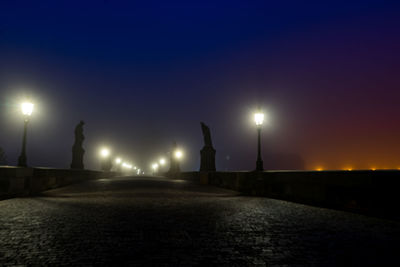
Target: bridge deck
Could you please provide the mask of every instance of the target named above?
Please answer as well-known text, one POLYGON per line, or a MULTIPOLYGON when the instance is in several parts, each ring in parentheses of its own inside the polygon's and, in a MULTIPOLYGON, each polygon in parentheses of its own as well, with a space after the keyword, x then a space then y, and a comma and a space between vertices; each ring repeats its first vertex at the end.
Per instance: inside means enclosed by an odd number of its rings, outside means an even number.
POLYGON ((400 224, 396 222, 265 198, 239 196, 236 192, 212 187, 202 186, 179 180, 146 177, 138 178, 127 177, 91 181, 45 192, 40 197, 11 199, 0 201, 0 265, 52 265, 56 266, 71 265, 114 265, 123 262, 127 265, 180 266, 189 266, 201 264, 238 266, 311 265, 383 265, 398 262, 398 246, 400 239, 400 224))

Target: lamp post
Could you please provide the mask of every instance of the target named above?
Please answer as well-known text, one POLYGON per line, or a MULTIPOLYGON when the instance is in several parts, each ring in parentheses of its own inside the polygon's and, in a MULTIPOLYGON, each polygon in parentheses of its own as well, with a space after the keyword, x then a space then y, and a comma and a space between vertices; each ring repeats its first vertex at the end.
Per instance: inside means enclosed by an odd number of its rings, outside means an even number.
POLYGON ((164 158, 160 158, 159 163, 160 171, 164 170, 163 169, 163 165, 164 167, 166 163, 166 159, 164 158))
POLYGON ((254 119, 257 127, 258 139, 258 149, 256 165, 256 171, 262 171, 264 170, 263 165, 263 163, 261 155, 261 130, 264 119, 264 114, 260 112, 258 112, 254 114, 254 119))
POLYGON ((179 164, 183 156, 183 154, 182 150, 179 149, 175 141, 173 144, 173 148, 171 152, 169 152, 170 158, 169 163, 170 161, 170 167, 167 173, 168 176, 171 176, 176 177, 180 172, 180 168, 179 164))
POLYGON ((100 150, 100 155, 102 159, 101 162, 101 169, 104 171, 110 171, 112 167, 112 163, 109 157, 110 155, 110 150, 106 148, 104 148, 100 150))
POLYGON ((117 164, 116 169, 116 171, 120 172, 121 170, 121 165, 122 161, 121 158, 116 158, 115 161, 116 166, 117 164))
POLYGON ((157 172, 157 170, 159 166, 157 163, 153 163, 155 164, 152 164, 153 174, 154 176, 157 172))
POLYGON ((21 110, 24 116, 24 130, 23 135, 22 148, 21 153, 18 159, 18 166, 23 167, 27 167, 26 147, 27 125, 28 127, 29 119, 33 111, 34 105, 34 104, 29 102, 25 102, 21 104, 21 110))

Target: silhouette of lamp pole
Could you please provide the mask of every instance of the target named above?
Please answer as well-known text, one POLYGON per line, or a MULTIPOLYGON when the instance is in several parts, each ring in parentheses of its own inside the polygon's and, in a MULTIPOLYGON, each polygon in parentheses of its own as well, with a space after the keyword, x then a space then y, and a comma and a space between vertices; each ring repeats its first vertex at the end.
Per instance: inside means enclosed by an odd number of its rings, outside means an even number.
POLYGON ((23 135, 22 148, 21 153, 18 159, 18 166, 23 167, 27 167, 26 145, 27 130, 28 122, 29 124, 29 119, 33 111, 34 105, 34 104, 29 102, 25 102, 21 104, 21 110, 24 116, 24 130, 23 135))
POLYGON ((263 163, 261 155, 261 130, 264 119, 264 114, 260 112, 258 112, 254 114, 254 119, 257 127, 258 139, 258 149, 256 165, 256 171, 262 171, 264 170, 263 165, 263 163))

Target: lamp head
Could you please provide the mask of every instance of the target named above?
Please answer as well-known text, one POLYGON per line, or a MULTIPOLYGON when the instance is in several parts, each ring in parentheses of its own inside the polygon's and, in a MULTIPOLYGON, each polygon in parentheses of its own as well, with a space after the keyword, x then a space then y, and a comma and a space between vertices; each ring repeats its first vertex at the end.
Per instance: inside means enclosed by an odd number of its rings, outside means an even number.
POLYGON ((30 116, 32 114, 34 106, 34 104, 30 102, 25 102, 21 104, 21 110, 23 114, 23 115, 28 116, 30 116))
POLYGON ((175 158, 179 160, 180 159, 183 157, 183 152, 180 150, 176 150, 174 153, 175 158))
POLYGON ((257 126, 261 126, 263 124, 264 118, 264 113, 258 112, 254 114, 254 120, 257 126))
POLYGON ((153 170, 157 170, 158 166, 158 165, 159 164, 156 163, 152 164, 152 168, 153 170))
POLYGON ((106 148, 102 148, 104 149, 101 149, 100 153, 101 157, 106 158, 110 155, 110 150, 106 148))

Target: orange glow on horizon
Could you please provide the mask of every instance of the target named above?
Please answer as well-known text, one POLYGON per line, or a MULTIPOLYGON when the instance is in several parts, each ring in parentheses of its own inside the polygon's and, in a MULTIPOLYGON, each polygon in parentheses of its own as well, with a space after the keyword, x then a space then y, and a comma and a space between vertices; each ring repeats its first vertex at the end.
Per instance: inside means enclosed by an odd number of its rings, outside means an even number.
POLYGON ((400 161, 399 157, 400 145, 398 141, 398 136, 400 132, 400 124, 395 124, 387 122, 380 127, 371 127, 371 122, 365 114, 360 114, 359 121, 349 120, 347 124, 339 120, 330 125, 315 122, 314 128, 310 132, 304 139, 300 140, 296 148, 297 152, 305 161, 305 169, 314 170, 323 162, 325 170, 342 170, 346 169, 359 170, 370 170, 372 169, 381 170, 385 169, 400 170, 400 161), (338 135, 339 128, 341 133, 347 133, 342 135, 338 135), (364 134, 368 129, 368 135, 364 134))

